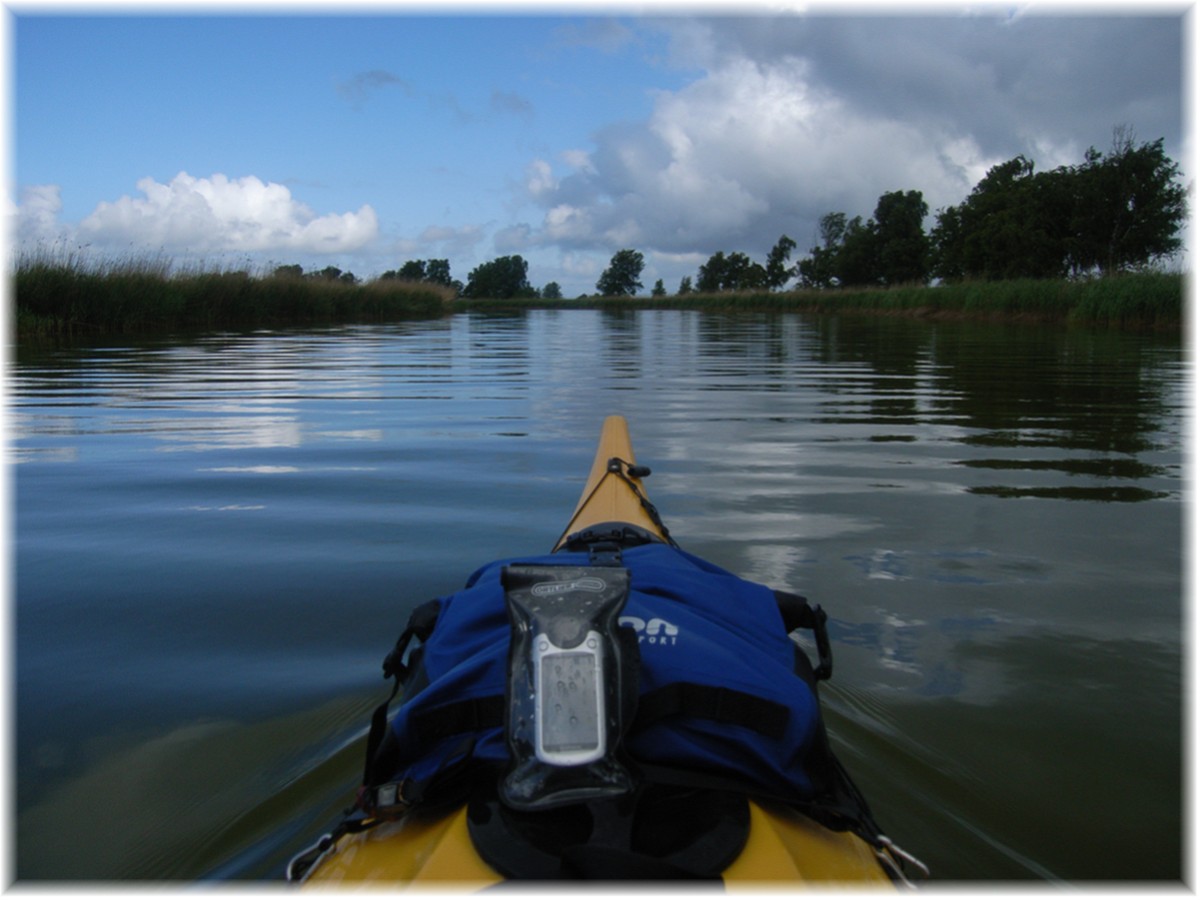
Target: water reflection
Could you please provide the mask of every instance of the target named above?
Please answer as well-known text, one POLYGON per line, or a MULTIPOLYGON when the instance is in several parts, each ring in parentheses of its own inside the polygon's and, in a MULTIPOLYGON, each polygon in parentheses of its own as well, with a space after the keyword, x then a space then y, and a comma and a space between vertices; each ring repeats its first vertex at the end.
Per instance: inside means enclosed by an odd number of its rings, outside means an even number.
POLYGON ((1182 458, 1186 380, 1178 339, 991 325, 666 311, 538 311, 354 329, 210 336, 176 344, 21 351, 10 374, 11 454, 16 463, 15 638, 19 868, 27 878, 61 875, 61 818, 90 792, 104 798, 104 816, 72 822, 71 838, 81 845, 102 825, 112 836, 158 827, 152 854, 92 835, 101 853, 79 855, 75 875, 267 877, 295 847, 297 811, 335 809, 342 776, 305 780, 363 727, 360 712, 379 700, 378 665, 411 608, 457 586, 478 563, 549 547, 577 498, 603 415, 629 417, 651 494, 686 549, 762 583, 798 591, 830 612, 837 674, 824 693, 834 740, 871 798, 873 810, 945 878, 1169 877, 1178 872, 1182 458), (245 815, 209 766, 178 775, 214 749, 237 762, 236 783, 252 785, 245 815), (165 774, 128 791, 106 790, 102 783, 147 760, 165 774), (1116 823, 1094 784, 1116 784, 1137 828, 1116 823), (1128 766, 1119 753, 1148 752, 1154 772, 1128 766), (1029 839, 1029 821, 1057 838, 1029 839), (253 722, 303 722, 294 732, 253 722), (163 812, 177 805, 186 815, 176 824, 163 812), (305 715, 334 702, 330 717, 305 715))

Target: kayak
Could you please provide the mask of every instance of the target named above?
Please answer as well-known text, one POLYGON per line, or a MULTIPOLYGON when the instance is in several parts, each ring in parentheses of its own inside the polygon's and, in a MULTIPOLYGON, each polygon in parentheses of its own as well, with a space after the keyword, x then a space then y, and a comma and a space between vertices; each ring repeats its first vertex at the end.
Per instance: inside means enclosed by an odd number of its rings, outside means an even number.
MULTIPOLYGON (((454 808, 413 806, 397 815, 327 836, 296 858, 289 868, 289 878, 313 888, 482 889, 509 880, 478 851, 467 803, 454 808)), ((790 804, 755 795, 746 802, 749 813, 744 842, 719 875, 727 887, 786 884, 790 888, 838 883, 862 887, 885 887, 907 881, 904 870, 921 864, 884 837, 829 828, 790 804)), ((586 535, 591 547, 609 548, 619 556, 622 547, 676 545, 656 508, 649 500, 643 481, 650 471, 635 461, 628 426, 623 416, 610 416, 604 421, 595 458, 578 503, 552 552, 559 557, 580 546, 579 534, 586 535)))

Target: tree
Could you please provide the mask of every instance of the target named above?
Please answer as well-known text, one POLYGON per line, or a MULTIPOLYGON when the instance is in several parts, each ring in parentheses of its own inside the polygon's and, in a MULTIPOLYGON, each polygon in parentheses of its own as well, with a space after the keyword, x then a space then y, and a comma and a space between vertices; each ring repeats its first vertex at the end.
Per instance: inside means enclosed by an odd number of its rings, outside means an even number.
POLYGON ((1067 225, 1073 188, 1069 182, 1066 170, 1035 174, 1033 162, 1021 155, 991 168, 960 207, 941 211, 930 241, 939 253, 932 270, 942 278, 978 278, 983 279, 1052 278, 1065 276, 1067 269, 1069 231, 1067 225))
POLYGON ((878 257, 878 243, 876 239, 874 221, 868 220, 865 224, 860 215, 846 223, 841 244, 837 249, 834 259, 833 271, 839 285, 844 286, 869 286, 881 284, 880 267, 878 257))
POLYGON ((666 290, 662 279, 661 278, 656 281, 651 293, 651 297, 662 297, 666 295, 666 290))
POLYGON ((744 253, 736 251, 727 255, 721 250, 712 255, 708 261, 700 267, 695 287, 699 292, 711 293, 728 290, 750 290, 759 289, 767 284, 767 273, 763 266, 753 261, 744 253))
POLYGON ((732 290, 754 290, 763 288, 767 283, 767 273, 762 265, 751 260, 746 254, 740 252, 730 253, 726 289, 732 290))
POLYGON ((690 276, 684 276, 681 280, 678 291, 678 295, 686 295, 692 293, 693 289, 692 284, 692 280, 690 276))
POLYGON ((877 245, 879 279, 886 285, 914 283, 928 283, 930 263, 929 257, 930 245, 924 230, 924 220, 928 213, 928 207, 919 191, 897 191, 883 194, 879 199, 874 216, 874 239, 877 245))
POLYGON ((597 291, 603 296, 634 296, 642 286, 640 276, 644 266, 644 258, 640 252, 629 249, 623 249, 614 254, 608 267, 601 275, 596 285, 597 291))
POLYGON ((534 292, 527 278, 528 264, 520 255, 501 257, 476 267, 468 277, 468 282, 462 292, 463 296, 477 298, 507 299, 515 297, 530 297, 534 292))
POLYGON ((796 247, 796 242, 786 235, 782 235, 767 256, 766 273, 766 285, 773 290, 777 290, 783 287, 794 274, 794 268, 787 265, 790 259, 791 253, 796 247))
POLYGON ((546 299, 562 299, 562 295, 560 286, 557 282, 551 281, 544 286, 541 292, 541 296, 546 299))
POLYGON ((963 258, 964 230, 963 211, 961 207, 949 207, 939 211, 936 216, 936 224, 930 235, 932 262, 931 275, 945 281, 958 281, 964 279, 966 274, 965 262, 963 258))
POLYGON ((424 278, 427 282, 448 286, 452 286, 454 282, 451 277, 450 266, 448 259, 431 259, 426 262, 424 278))
POLYGON ((298 279, 303 277, 303 270, 301 266, 296 263, 291 265, 281 265, 276 267, 273 272, 273 275, 278 278, 293 278, 298 279))
POLYGON ((819 235, 821 243, 810 250, 810 255, 796 265, 796 271, 804 287, 817 288, 829 288, 835 286, 837 279, 835 268, 837 255, 845 236, 847 225, 846 214, 838 212, 830 212, 821 218, 819 225, 819 235))
POLYGON ((451 279, 449 261, 445 259, 431 259, 427 261, 415 260, 406 261, 398 270, 388 270, 379 276, 380 280, 403 280, 417 282, 426 282, 450 286, 454 286, 455 282, 451 279))
POLYGON ((708 261, 700 266, 696 281, 696 291, 703 293, 716 293, 720 290, 727 277, 728 262, 723 251, 718 251, 710 257, 708 261))
POLYGON ((350 272, 343 272, 338 268, 331 265, 317 272, 309 274, 307 278, 318 280, 323 280, 348 284, 355 284, 359 280, 350 272))
POLYGON ((424 261, 416 260, 411 260, 404 263, 398 271, 397 276, 400 280, 404 280, 417 282, 426 280, 426 273, 424 261))
POLYGON ((1072 268, 1077 271, 1097 269, 1104 275, 1139 267, 1178 251, 1181 246, 1179 234, 1186 217, 1186 189, 1179 184, 1180 169, 1163 153, 1163 139, 1136 146, 1132 129, 1120 126, 1114 129, 1112 149, 1106 158, 1090 147, 1082 167, 1075 171, 1077 204, 1072 222, 1072 268))

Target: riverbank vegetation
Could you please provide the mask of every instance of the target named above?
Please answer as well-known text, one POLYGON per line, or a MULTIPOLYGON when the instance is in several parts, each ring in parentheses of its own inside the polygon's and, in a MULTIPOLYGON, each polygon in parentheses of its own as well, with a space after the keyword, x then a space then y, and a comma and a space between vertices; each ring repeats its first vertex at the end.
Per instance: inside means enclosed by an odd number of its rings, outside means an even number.
POLYGON ((1003 281, 962 281, 949 284, 827 289, 693 291, 671 295, 563 297, 539 292, 506 298, 456 296, 454 287, 389 278, 362 283, 325 271, 306 275, 288 271, 256 276, 244 271, 173 272, 161 261, 125 262, 101 268, 44 260, 23 260, 15 275, 17 340, 80 338, 108 334, 160 333, 202 329, 391 321, 415 317, 434 317, 465 310, 494 311, 537 308, 688 309, 717 312, 783 312, 892 315, 927 318, 1062 323, 1134 329, 1179 330, 1184 323, 1186 277, 1179 273, 1146 272, 1080 279, 1015 279, 1003 281))
POLYGON ((1178 330, 1183 326, 1186 286, 1182 273, 1146 272, 1080 280, 1024 279, 964 282, 933 286, 918 285, 824 290, 694 292, 661 297, 593 297, 576 300, 540 298, 514 298, 507 300, 458 299, 456 309, 495 310, 524 308, 691 309, 718 312, 793 312, 823 314, 872 314, 934 319, 1061 323, 1134 329, 1178 330))
POLYGON ((70 254, 31 253, 18 258, 13 285, 15 300, 15 326, 18 339, 81 337, 104 334, 158 333, 187 330, 302 324, 373 322, 442 315, 449 309, 455 290, 443 285, 389 278, 363 283, 333 267, 306 276, 296 267, 281 267, 260 277, 240 270, 175 270, 169 261, 159 258, 98 261, 70 254))

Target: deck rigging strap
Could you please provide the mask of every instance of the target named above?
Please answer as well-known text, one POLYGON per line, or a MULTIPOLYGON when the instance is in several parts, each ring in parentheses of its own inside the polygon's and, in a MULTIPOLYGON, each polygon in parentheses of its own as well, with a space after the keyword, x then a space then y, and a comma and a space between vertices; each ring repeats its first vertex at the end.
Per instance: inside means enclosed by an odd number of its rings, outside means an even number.
MULTIPOLYGON (((641 507, 661 533, 664 540, 671 546, 678 548, 679 546, 670 534, 657 509, 632 479, 649 477, 651 470, 648 466, 636 465, 618 457, 613 457, 608 460, 606 473, 579 504, 579 509, 584 508, 605 482, 609 475, 614 475, 625 483, 637 498, 641 507)), ((574 517, 553 545, 558 548, 568 535, 574 521, 574 517)))

